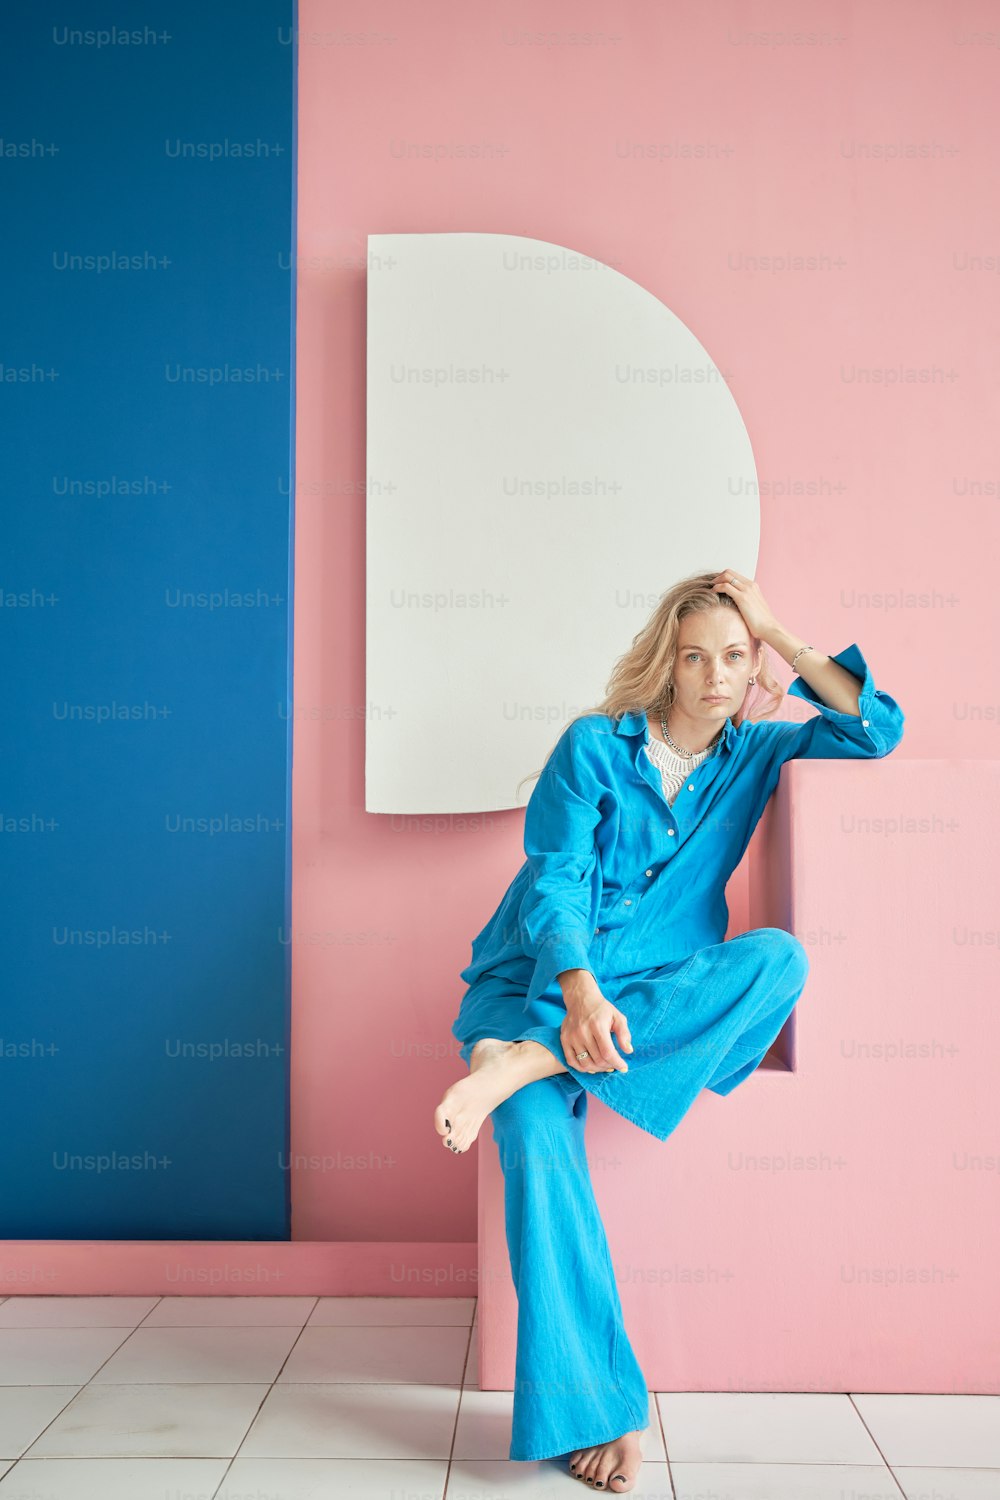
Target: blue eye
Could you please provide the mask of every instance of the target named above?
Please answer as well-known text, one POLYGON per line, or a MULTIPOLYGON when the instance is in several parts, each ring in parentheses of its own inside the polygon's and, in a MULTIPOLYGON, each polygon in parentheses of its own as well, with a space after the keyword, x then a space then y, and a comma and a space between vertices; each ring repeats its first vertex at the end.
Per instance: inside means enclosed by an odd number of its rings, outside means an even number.
MULTIPOLYGON (((695 652, 690 652, 686 654, 686 660, 690 661, 697 658, 699 653, 695 652)), ((744 653, 738 650, 734 650, 728 653, 742 659, 744 653)))

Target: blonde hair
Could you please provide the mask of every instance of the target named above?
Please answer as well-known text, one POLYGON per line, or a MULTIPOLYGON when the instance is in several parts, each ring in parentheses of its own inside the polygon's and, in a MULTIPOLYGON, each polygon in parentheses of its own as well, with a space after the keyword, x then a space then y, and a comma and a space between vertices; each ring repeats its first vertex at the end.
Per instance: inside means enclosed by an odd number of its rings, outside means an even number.
MULTIPOLYGON (((642 630, 634 638, 631 648, 615 663, 603 701, 595 707, 584 710, 568 722, 602 713, 617 721, 627 712, 656 710, 667 717, 676 695, 671 679, 676 658, 681 621, 695 613, 716 608, 739 610, 728 593, 712 591, 711 584, 718 573, 705 572, 687 576, 665 592, 642 630)), ((766 646, 749 632, 754 653, 762 652, 754 686, 749 686, 739 710, 731 716, 735 728, 742 723, 771 717, 778 709, 786 693, 772 674, 766 646)), ((524 782, 541 774, 543 767, 520 780, 517 793, 524 782)))

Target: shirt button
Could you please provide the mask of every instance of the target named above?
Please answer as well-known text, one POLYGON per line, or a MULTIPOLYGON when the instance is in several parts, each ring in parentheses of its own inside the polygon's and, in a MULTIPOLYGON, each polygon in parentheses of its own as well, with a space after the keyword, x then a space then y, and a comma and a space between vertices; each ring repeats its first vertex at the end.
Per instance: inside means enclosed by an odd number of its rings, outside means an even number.
POLYGON ((869 725, 869 721, 867 720, 862 720, 862 723, 864 727, 868 727, 869 725))
POLYGON ((694 791, 695 789, 693 784, 689 784, 687 789, 690 791, 694 791))
POLYGON ((675 832, 672 828, 667 830, 668 836, 674 837, 675 836, 675 832))
POLYGON ((600 932, 600 928, 598 928, 594 930, 594 935, 598 935, 600 932))
POLYGON ((632 903, 631 899, 626 899, 623 904, 626 906, 630 906, 632 903))
POLYGON ((647 869, 644 874, 648 877, 652 876, 653 872, 653 870, 651 869, 647 869))

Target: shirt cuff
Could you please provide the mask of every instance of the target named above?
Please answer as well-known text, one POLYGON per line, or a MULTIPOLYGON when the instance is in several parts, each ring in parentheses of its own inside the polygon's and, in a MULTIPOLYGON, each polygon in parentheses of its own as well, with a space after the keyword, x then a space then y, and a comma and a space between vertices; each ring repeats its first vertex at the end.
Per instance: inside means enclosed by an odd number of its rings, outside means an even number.
POLYGON ((552 936, 544 941, 536 959, 534 971, 524 1004, 529 1005, 553 984, 558 974, 567 969, 580 968, 590 970, 589 941, 578 933, 561 933, 552 936))
MULTIPOLYGON (((860 679, 862 684, 859 693, 859 707, 861 717, 865 717, 864 709, 873 706, 875 695, 875 688, 871 672, 856 642, 830 658, 860 679)), ((856 716, 832 708, 823 701, 813 688, 796 674, 787 690, 788 695, 799 696, 837 718, 847 720, 856 716)))
POLYGON ((817 707, 824 716, 855 731, 859 740, 868 742, 875 753, 882 748, 877 738, 871 731, 871 720, 878 712, 875 684, 869 667, 857 644, 853 643, 842 651, 830 656, 830 660, 836 662, 861 680, 857 715, 836 709, 825 703, 815 690, 798 675, 794 677, 787 690, 788 696, 797 696, 817 707))

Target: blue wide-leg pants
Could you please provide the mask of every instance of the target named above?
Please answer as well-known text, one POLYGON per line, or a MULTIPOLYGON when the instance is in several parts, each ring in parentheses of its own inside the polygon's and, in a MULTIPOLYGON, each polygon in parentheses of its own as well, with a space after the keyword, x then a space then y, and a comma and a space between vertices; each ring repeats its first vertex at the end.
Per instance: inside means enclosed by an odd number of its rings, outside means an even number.
MULTIPOLYGON (((573 1068, 524 1086, 493 1110, 490 1117, 505 1182, 505 1230, 519 1309, 510 1460, 539 1460, 598 1445, 649 1425, 648 1387, 627 1336, 605 1231, 594 1195, 584 1144, 588 1094, 662 1141, 670 1135, 704 1087, 722 1096, 731 1093, 760 1064, 803 990, 809 965, 802 943, 783 929, 762 927, 642 974, 599 980, 602 993, 627 1016, 634 1050, 624 1054, 629 1073, 582 1073, 573 1068)), ((545 995, 525 1012, 524 995, 512 990, 510 980, 487 975, 468 990, 453 1028, 467 1062, 474 1042, 485 1036, 541 1042, 567 1067, 559 1030, 565 1006, 545 995)))

